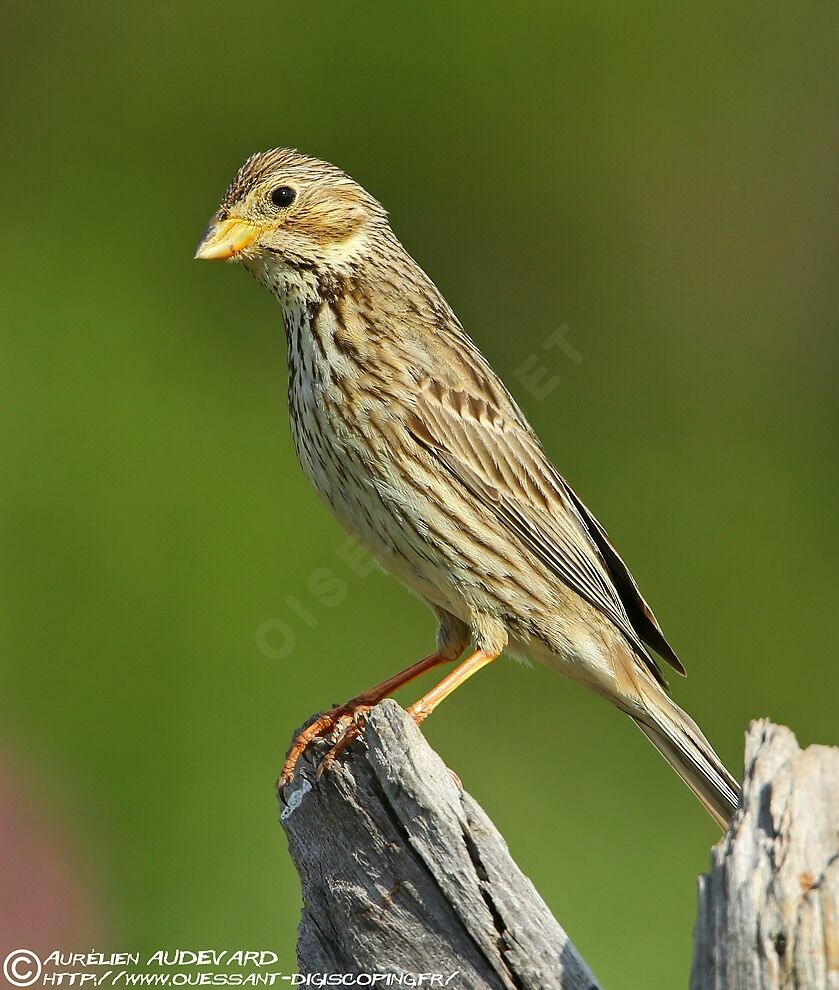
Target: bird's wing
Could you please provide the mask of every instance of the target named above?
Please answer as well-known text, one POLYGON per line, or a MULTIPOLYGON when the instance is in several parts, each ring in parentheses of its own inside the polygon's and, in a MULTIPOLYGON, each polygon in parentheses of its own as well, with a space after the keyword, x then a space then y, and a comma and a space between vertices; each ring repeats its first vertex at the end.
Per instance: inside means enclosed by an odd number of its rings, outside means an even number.
POLYGON ((531 430, 511 417, 505 417, 483 399, 467 392, 454 390, 430 379, 421 386, 408 427, 415 440, 431 453, 469 493, 508 527, 530 551, 574 591, 598 609, 622 631, 644 663, 663 682, 657 666, 644 647, 645 641, 683 674, 683 667, 666 641, 651 610, 601 526, 551 464, 531 430))

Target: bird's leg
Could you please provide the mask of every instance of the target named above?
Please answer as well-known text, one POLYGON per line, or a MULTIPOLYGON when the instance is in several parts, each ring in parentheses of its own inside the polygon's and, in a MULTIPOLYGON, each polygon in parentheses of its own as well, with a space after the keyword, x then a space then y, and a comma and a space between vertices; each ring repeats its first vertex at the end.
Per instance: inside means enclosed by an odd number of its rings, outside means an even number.
POLYGON ((365 692, 323 714, 300 732, 290 750, 278 783, 279 788, 289 784, 293 778, 297 762, 305 750, 315 739, 327 736, 342 722, 350 722, 335 747, 331 750, 318 769, 318 777, 334 759, 358 734, 359 722, 372 707, 399 688, 426 672, 444 663, 451 662, 453 658, 444 656, 438 651, 422 659, 365 692))
POLYGON ((496 659, 499 654, 478 650, 444 678, 433 688, 407 709, 407 713, 413 718, 417 725, 421 725, 437 706, 441 702, 470 677, 478 671, 496 659))

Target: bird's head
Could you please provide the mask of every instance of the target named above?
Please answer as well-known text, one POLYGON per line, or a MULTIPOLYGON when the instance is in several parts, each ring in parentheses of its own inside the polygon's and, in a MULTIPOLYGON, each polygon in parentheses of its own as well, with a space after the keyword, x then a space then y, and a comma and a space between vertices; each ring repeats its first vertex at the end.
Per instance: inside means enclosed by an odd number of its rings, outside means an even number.
POLYGON ((351 269, 366 253, 376 234, 388 229, 385 211, 375 199, 341 170, 327 163, 287 149, 275 149, 251 156, 237 173, 199 243, 195 258, 240 261, 263 281, 310 272, 339 275, 351 269))

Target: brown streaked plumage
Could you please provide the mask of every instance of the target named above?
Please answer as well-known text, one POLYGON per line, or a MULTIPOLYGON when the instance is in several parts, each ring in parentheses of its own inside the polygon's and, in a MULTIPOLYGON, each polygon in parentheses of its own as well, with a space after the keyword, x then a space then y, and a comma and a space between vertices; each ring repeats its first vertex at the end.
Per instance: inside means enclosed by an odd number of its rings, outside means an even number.
POLYGON ((200 243, 196 257, 239 260, 281 303, 288 345, 290 417, 295 444, 303 469, 345 527, 370 549, 380 564, 428 603, 439 620, 437 651, 318 720, 296 741, 281 780, 290 781, 298 757, 312 739, 345 728, 325 766, 357 735, 364 712, 392 691, 435 666, 456 660, 473 640, 475 652, 409 709, 419 723, 457 686, 504 651, 520 657, 531 656, 598 692, 632 717, 722 826, 729 820, 738 800, 738 787, 694 722, 672 702, 651 649, 681 673, 683 668, 605 531, 552 465, 520 409, 465 331, 438 290, 396 239, 380 204, 338 168, 294 151, 278 149, 250 157, 234 179, 200 243))

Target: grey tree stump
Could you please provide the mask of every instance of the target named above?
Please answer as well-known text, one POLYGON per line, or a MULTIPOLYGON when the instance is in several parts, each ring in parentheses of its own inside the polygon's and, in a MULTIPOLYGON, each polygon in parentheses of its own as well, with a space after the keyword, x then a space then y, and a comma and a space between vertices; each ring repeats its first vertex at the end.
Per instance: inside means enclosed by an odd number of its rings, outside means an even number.
POLYGON ((347 758, 316 782, 313 773, 318 751, 302 759, 294 782, 286 789, 281 817, 302 885, 303 911, 297 942, 300 972, 423 974, 440 978, 423 986, 450 986, 459 990, 599 990, 598 983, 532 885, 514 863, 501 836, 476 802, 465 792, 399 705, 388 699, 370 713, 361 743, 354 744, 347 758))
POLYGON ((741 805, 726 835, 713 850, 711 872, 700 879, 698 916, 691 990, 775 990, 780 987, 807 990, 839 990, 839 749, 814 745, 802 752, 792 731, 764 720, 751 723, 746 742, 745 775, 741 805))

